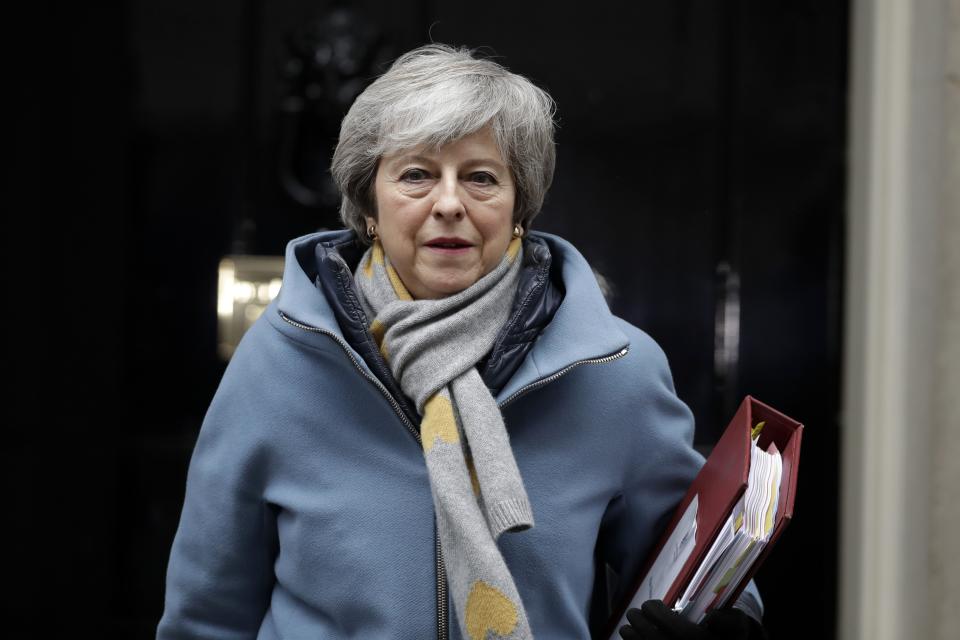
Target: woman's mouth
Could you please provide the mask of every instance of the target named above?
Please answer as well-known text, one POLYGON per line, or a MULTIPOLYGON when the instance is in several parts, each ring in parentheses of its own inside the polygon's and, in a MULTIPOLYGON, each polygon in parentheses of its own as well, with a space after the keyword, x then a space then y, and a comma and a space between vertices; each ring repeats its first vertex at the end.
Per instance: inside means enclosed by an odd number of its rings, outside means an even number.
POLYGON ((442 253, 455 255, 465 253, 474 246, 464 239, 453 237, 442 237, 435 238, 424 244, 428 249, 442 253))

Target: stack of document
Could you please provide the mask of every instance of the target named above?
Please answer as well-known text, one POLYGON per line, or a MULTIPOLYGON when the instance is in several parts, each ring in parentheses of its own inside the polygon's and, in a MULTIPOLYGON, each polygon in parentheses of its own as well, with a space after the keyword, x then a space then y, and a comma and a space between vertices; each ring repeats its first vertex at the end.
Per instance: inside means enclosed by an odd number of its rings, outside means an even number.
POLYGON ((732 511, 680 599, 674 605, 674 609, 681 611, 683 616, 694 622, 700 622, 708 611, 725 605, 731 592, 726 588, 740 583, 769 541, 774 528, 774 519, 779 503, 780 486, 783 468, 780 452, 772 441, 765 452, 757 445, 764 423, 760 423, 753 429, 748 483, 746 491, 732 511))
POLYGON ((795 500, 803 424, 747 395, 673 514, 658 543, 650 551, 644 568, 613 606, 607 637, 618 640, 617 630, 627 622, 626 611, 652 599, 661 600, 692 621, 699 623, 709 611, 733 604, 792 518, 795 500))

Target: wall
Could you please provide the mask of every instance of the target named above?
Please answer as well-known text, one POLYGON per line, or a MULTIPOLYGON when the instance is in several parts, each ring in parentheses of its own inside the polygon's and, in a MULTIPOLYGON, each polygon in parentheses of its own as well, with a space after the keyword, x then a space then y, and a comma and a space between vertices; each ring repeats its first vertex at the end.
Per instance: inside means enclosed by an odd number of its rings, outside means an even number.
POLYGON ((934 429, 932 440, 934 454, 931 475, 929 574, 928 591, 930 595, 931 637, 943 640, 955 637, 960 625, 960 551, 956 541, 960 523, 960 418, 956 407, 957 393, 960 388, 960 0, 951 0, 948 7, 946 55, 946 72, 942 77, 944 92, 944 137, 947 142, 944 152, 944 167, 943 204, 939 226, 940 241, 937 266, 937 288, 940 301, 940 321, 937 333, 938 350, 934 402, 934 424, 943 427, 934 429))
POLYGON ((958 202, 957 0, 908 3, 882 0, 856 3, 853 14, 849 168, 850 172, 843 420, 843 479, 839 638, 955 638, 960 600, 957 539, 960 457, 957 412, 953 407, 960 384, 960 282, 958 202))

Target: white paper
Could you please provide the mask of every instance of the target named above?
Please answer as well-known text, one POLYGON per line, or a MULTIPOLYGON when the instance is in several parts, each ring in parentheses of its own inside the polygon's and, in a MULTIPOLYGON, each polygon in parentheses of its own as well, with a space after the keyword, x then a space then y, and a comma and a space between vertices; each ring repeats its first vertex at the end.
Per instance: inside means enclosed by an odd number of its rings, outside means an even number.
POLYGON ((710 572, 720 562, 723 555, 734 541, 737 530, 737 519, 743 517, 744 511, 745 496, 741 496, 739 501, 731 513, 711 547, 698 568, 683 594, 674 606, 675 609, 684 609, 699 592, 705 581, 709 579, 710 572))
MULTIPOLYGON (((695 495, 690 503, 645 577, 627 609, 634 607, 639 608, 646 600, 664 598, 696 546, 698 495, 695 495)), ((618 629, 628 623, 625 612, 617 625, 610 640, 620 640, 618 629)))
POLYGON ((755 438, 751 450, 751 463, 748 476, 748 486, 741 503, 743 507, 743 522, 724 552, 712 564, 695 593, 687 593, 683 602, 683 616, 694 622, 699 622, 710 609, 722 606, 728 602, 730 594, 742 581, 751 567, 762 552, 772 533, 772 522, 779 500, 779 490, 782 474, 782 462, 779 451, 772 445, 768 451, 760 450, 755 438))

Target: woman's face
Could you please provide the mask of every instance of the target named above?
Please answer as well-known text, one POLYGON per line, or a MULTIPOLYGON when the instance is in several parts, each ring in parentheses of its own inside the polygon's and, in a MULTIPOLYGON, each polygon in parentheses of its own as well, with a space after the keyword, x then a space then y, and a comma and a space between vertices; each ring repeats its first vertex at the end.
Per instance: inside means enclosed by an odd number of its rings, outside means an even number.
POLYGON ((416 299, 437 299, 462 291, 495 268, 502 258, 512 238, 515 190, 511 174, 488 127, 435 150, 422 148, 381 158, 375 180, 375 192, 378 216, 376 220, 377 232, 385 252, 410 294, 416 299))

